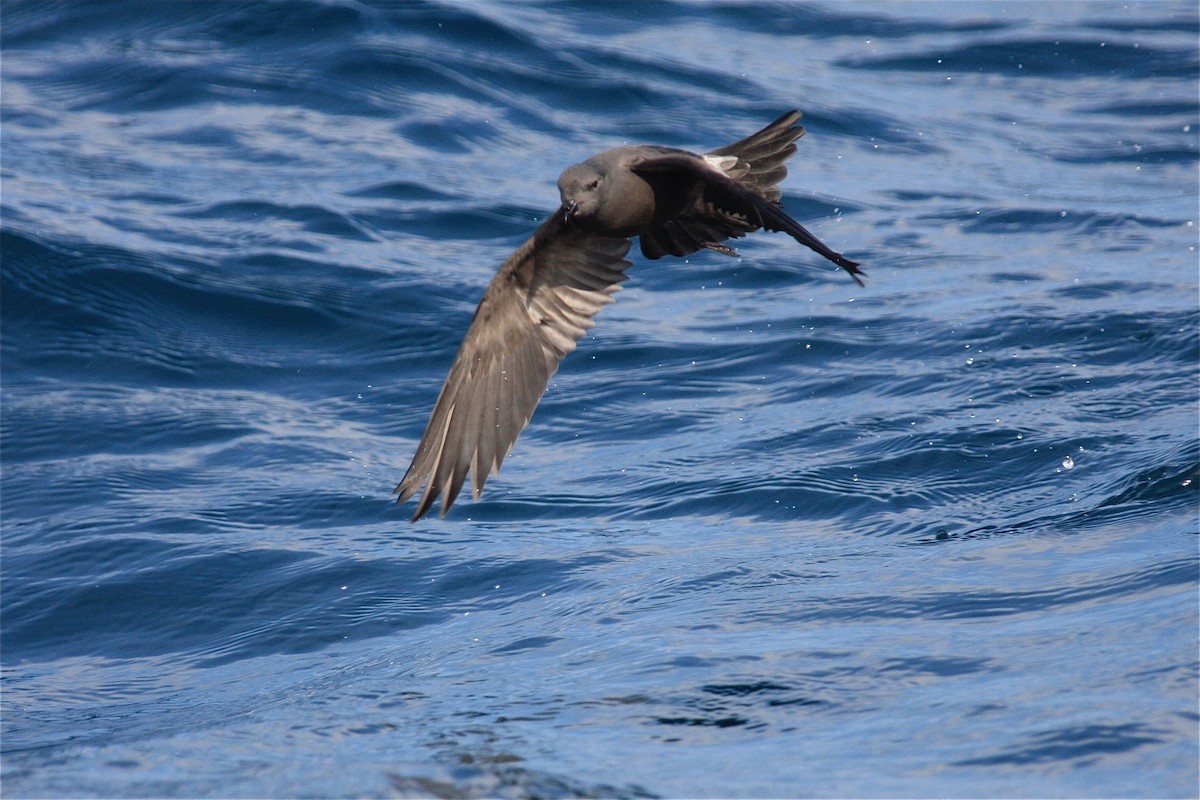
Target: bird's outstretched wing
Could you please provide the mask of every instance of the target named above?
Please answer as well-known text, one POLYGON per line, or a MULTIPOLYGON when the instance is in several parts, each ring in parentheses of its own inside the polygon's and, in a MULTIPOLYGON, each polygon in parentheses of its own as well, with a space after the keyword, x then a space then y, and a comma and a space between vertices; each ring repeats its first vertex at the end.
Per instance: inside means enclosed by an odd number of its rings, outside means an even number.
POLYGON ((486 290, 441 391, 410 468, 394 491, 402 503, 425 487, 413 517, 414 521, 426 514, 440 495, 442 515, 453 505, 468 472, 472 475, 473 493, 477 500, 489 475, 494 474, 529 421, 561 359, 575 349, 577 340, 594 325, 593 318, 619 288, 631 263, 624 259, 632 243, 626 238, 610 238, 584 232, 566 221, 562 209, 549 218, 502 266, 486 290))
MULTIPOLYGON (((709 152, 709 163, 753 192, 776 204, 782 196, 778 185, 787 175, 786 161, 797 151, 795 143, 806 131, 799 124, 800 112, 792 110, 761 130, 738 141, 709 152)), ((686 212, 640 235, 641 250, 646 257, 656 259, 666 255, 683 256, 717 244, 731 237, 739 237, 753 231, 755 227, 746 227, 745 220, 712 218, 707 213, 686 212)))
MULTIPOLYGON (((846 270, 859 285, 863 285, 859 264, 832 250, 785 212, 778 203, 750 187, 741 179, 735 179, 714 168, 702 157, 681 151, 664 150, 660 153, 643 159, 630 167, 636 173, 649 177, 665 174, 695 180, 700 188, 699 195, 692 207, 673 220, 676 230, 672 232, 672 241, 679 242, 681 233, 690 237, 685 254, 703 247, 710 247, 730 236, 740 236, 760 228, 787 233, 799 242, 846 270), (720 235, 718 239, 700 239, 697 235, 720 235)), ((669 222, 659 230, 668 230, 673 222, 669 222)))

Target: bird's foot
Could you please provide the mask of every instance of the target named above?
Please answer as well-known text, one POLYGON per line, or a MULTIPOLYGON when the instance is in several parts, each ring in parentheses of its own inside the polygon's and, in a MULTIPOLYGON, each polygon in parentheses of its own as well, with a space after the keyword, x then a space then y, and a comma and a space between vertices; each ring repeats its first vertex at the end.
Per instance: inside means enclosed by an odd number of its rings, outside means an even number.
POLYGON ((715 242, 704 242, 703 247, 728 256, 738 257, 737 251, 733 248, 723 244, 715 242))

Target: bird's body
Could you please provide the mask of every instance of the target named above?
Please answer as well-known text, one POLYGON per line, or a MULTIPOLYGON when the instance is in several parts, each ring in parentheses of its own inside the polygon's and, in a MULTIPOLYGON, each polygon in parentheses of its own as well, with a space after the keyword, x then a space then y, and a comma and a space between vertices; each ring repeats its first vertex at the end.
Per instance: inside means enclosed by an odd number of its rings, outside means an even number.
POLYGON ((797 150, 794 143, 804 132, 794 110, 750 137, 702 155, 667 147, 640 145, 610 149, 564 171, 558 183, 563 205, 502 265, 485 292, 439 396, 411 466, 395 491, 402 503, 424 488, 412 520, 420 519, 440 496, 442 514, 449 509, 470 472, 474 497, 478 498, 488 477, 497 470, 529 420, 560 360, 575 348, 577 340, 594 325, 593 318, 619 289, 630 263, 625 257, 636 234, 645 257, 684 256, 704 248, 731 255, 735 252, 722 242, 762 228, 784 232, 842 267, 861 285, 859 265, 828 248, 779 208, 779 183, 787 173, 785 162, 797 150))

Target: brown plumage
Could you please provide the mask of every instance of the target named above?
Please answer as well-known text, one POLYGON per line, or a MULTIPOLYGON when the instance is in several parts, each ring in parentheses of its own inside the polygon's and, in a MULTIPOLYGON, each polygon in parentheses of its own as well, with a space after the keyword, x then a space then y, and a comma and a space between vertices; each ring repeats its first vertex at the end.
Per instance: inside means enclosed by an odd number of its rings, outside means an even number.
POLYGON ((423 517, 440 495, 442 515, 450 508, 470 472, 476 500, 489 476, 496 472, 530 418, 561 359, 575 349, 577 340, 594 325, 593 318, 624 282, 631 236, 639 236, 642 253, 649 258, 687 255, 703 248, 734 255, 724 241, 764 228, 785 233, 842 267, 862 286, 858 264, 828 248, 781 209, 779 182, 787 175, 786 160, 796 152, 795 141, 805 133, 794 110, 757 133, 704 155, 658 146, 628 146, 605 151, 564 171, 558 182, 563 205, 502 266, 486 290, 444 384, 411 466, 395 490, 402 503, 424 488, 412 519, 423 517))

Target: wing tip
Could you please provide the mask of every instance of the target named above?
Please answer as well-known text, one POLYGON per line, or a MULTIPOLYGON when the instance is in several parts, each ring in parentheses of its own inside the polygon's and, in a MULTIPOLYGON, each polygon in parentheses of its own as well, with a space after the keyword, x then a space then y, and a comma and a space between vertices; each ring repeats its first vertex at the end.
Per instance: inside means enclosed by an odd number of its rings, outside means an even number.
POLYGON ((865 288, 865 283, 863 279, 868 276, 866 272, 859 268, 858 262, 849 261, 847 258, 845 263, 841 264, 860 288, 865 288))
POLYGON ((832 255, 827 257, 830 261, 843 268, 858 285, 865 288, 865 284, 863 278, 867 278, 867 273, 860 268, 861 262, 854 261, 839 253, 831 251, 832 255))

